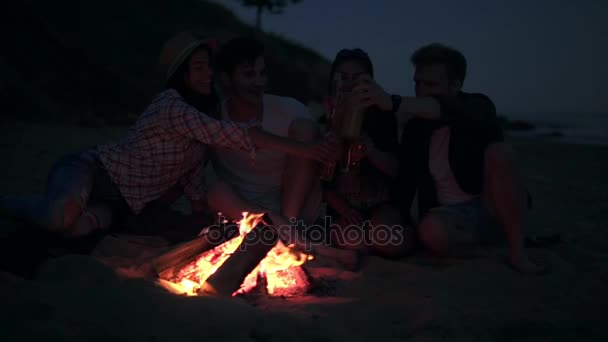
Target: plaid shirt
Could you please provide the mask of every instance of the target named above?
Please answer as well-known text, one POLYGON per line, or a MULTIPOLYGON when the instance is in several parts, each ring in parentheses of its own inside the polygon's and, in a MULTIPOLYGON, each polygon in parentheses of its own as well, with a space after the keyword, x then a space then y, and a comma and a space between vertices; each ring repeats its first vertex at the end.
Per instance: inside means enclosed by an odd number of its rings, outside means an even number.
POLYGON ((239 127, 234 123, 216 120, 200 112, 185 101, 177 91, 169 89, 158 95, 130 129, 126 138, 117 143, 104 145, 97 148, 100 158, 108 173, 135 214, 139 214, 146 204, 161 197, 167 190, 178 184, 184 187, 184 193, 192 201, 205 199, 204 165, 203 160, 206 145, 225 147, 249 151, 253 159, 255 151, 254 147, 244 128, 239 127))

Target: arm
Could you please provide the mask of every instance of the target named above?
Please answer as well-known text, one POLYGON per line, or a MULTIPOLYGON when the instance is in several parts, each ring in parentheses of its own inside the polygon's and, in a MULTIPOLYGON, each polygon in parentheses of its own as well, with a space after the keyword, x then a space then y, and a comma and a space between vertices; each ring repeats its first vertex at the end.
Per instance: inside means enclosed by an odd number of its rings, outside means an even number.
POLYGON ((399 125, 404 124, 414 116, 419 118, 435 120, 441 118, 441 112, 442 108, 440 102, 436 99, 432 97, 419 98, 415 97, 397 97, 398 101, 396 103, 393 97, 389 94, 377 83, 368 75, 361 77, 360 84, 356 86, 355 91, 358 95, 358 99, 359 105, 365 108, 374 105, 378 107, 381 111, 394 113, 398 120, 399 125))
POLYGON ((366 158, 370 164, 381 172, 392 178, 396 178, 398 173, 398 162, 395 154, 390 152, 381 150, 377 148, 372 139, 368 136, 366 136, 360 146, 363 148, 353 150, 351 156, 352 160, 358 163, 362 159, 366 158))
POLYGON ((340 223, 356 225, 362 222, 363 218, 359 212, 355 209, 351 207, 349 203, 333 188, 329 187, 329 188, 324 189, 323 194, 324 199, 327 204, 332 208, 340 215, 338 219, 340 223))
POLYGON ((254 153, 254 146, 246 130, 238 126, 232 122, 217 120, 197 110, 197 109, 185 102, 181 96, 175 95, 163 101, 161 111, 167 116, 167 128, 181 135, 208 145, 222 147, 238 149, 254 153))
POLYGON ((265 132, 258 128, 250 128, 249 133, 253 141, 258 148, 270 149, 288 154, 294 156, 323 161, 322 149, 334 149, 333 156, 326 156, 336 159, 338 151, 337 146, 330 146, 338 144, 337 140, 328 137, 318 145, 309 143, 312 140, 317 140, 320 136, 318 126, 314 122, 307 107, 300 102, 292 98, 284 97, 277 101, 278 106, 273 109, 281 112, 285 119, 289 121, 288 135, 290 138, 275 135, 265 132), (314 139, 305 139, 305 143, 298 138, 300 130, 304 131, 306 136, 314 139))
POLYGON ((258 128, 252 127, 245 129, 230 121, 223 121, 212 118, 186 103, 180 96, 175 95, 162 104, 162 109, 168 118, 168 128, 181 135, 208 145, 238 149, 251 152, 252 158, 255 154, 255 147, 271 149, 289 154, 322 161, 332 160, 336 159, 337 150, 335 138, 326 139, 320 144, 306 144, 265 132, 258 128))
POLYGON ((315 143, 304 143, 291 138, 287 138, 271 134, 256 127, 251 127, 248 131, 255 146, 261 149, 269 149, 282 152, 291 155, 307 159, 311 159, 325 163, 329 163, 337 160, 340 150, 339 140, 333 135, 326 135, 322 141, 315 143))
POLYGON ((192 211, 194 213, 198 213, 206 211, 208 208, 206 199, 205 182, 205 162, 203 161, 190 173, 185 176, 179 182, 183 187, 184 194, 190 202, 192 211))
POLYGON ((484 126, 492 116, 488 113, 495 113, 495 108, 491 100, 483 94, 460 94, 453 96, 435 96, 419 98, 417 97, 395 97, 399 100, 395 102, 392 96, 385 92, 372 78, 367 77, 363 79, 361 84, 356 87, 356 91, 359 95, 359 105, 365 108, 373 105, 377 106, 380 110, 392 112, 396 115, 399 125, 404 124, 414 117, 429 120, 440 120, 449 125, 463 122, 468 124, 484 126))
POLYGON ((496 110, 494 104, 487 96, 480 94, 461 94, 454 96, 436 96, 420 98, 412 97, 402 97, 401 103, 395 113, 400 123, 404 123, 413 117, 431 120, 442 120, 446 125, 461 124, 466 124, 473 127, 478 126, 484 127, 496 120, 496 110))
POLYGON ((398 174, 398 163, 397 159, 393 154, 386 152, 380 151, 374 147, 370 150, 368 150, 367 155, 368 161, 376 168, 385 174, 393 178, 396 178, 398 174))
POLYGON ((252 127, 248 129, 248 131, 250 137, 256 147, 262 149, 270 149, 292 155, 299 155, 308 145, 298 141, 291 139, 275 135, 262 130, 257 127, 252 127))
MULTIPOLYGON (((352 158, 357 161, 365 157, 370 165, 382 173, 392 178, 396 178, 398 171, 398 164, 396 156, 399 146, 399 132, 397 120, 388 113, 381 113, 376 110, 368 110, 365 114, 362 126, 363 134, 363 146, 360 156, 356 155, 352 158)), ((352 152, 357 152, 357 149, 352 152)))
POLYGON ((429 97, 420 98, 412 97, 401 97, 400 105, 396 109, 395 113, 399 125, 403 125, 413 117, 418 117, 423 119, 438 120, 441 118, 441 105, 435 98, 429 97))

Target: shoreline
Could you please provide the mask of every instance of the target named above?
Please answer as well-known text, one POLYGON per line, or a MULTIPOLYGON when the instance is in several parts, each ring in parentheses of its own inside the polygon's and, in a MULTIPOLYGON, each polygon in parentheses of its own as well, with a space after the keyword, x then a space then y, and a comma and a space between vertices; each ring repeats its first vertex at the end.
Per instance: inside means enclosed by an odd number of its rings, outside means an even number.
POLYGON ((517 141, 534 142, 550 144, 566 144, 595 147, 608 147, 608 137, 602 138, 604 137, 585 138, 566 135, 560 131, 552 131, 544 133, 541 133, 537 131, 518 131, 510 130, 505 132, 506 139, 509 141, 517 141))
POLYGON ((560 141, 562 142, 583 145, 597 145, 608 146, 608 113, 529 113, 525 114, 521 114, 499 115, 499 119, 502 123, 506 134, 512 136, 524 139, 538 139, 551 143, 560 141))

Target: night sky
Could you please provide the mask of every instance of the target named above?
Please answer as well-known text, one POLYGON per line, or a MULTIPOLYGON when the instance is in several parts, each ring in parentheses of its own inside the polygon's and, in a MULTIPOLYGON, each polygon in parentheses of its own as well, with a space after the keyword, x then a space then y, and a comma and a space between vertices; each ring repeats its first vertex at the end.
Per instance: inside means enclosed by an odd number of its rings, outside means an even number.
MULTIPOLYGON (((492 97, 500 113, 545 112, 565 113, 580 112, 608 112, 608 98, 605 94, 608 78, 608 0, 529 0, 494 0, 490 1, 474 0, 443 1, 371 0, 304 0, 300 3, 288 6, 282 15, 264 15, 262 29, 274 32, 311 48, 331 59, 340 48, 360 47, 368 51, 375 65, 377 79, 387 91, 408 95, 413 94, 412 68, 408 58, 416 48, 426 43, 441 42, 457 48, 466 55, 469 65, 463 90, 482 92, 492 97)), ((241 6, 238 0, 217 0, 231 9, 245 22, 254 24, 255 10, 241 6)))

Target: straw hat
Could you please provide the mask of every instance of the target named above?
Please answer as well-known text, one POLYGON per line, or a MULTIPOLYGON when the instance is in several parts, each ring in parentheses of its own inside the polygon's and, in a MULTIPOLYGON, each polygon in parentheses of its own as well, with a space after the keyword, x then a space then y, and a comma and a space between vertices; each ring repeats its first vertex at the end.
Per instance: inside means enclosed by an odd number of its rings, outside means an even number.
POLYGON ((166 84, 180 66, 190 55, 195 49, 203 45, 205 45, 209 47, 214 54, 218 48, 217 40, 210 38, 203 38, 198 36, 191 32, 186 31, 179 33, 168 40, 162 48, 159 60, 159 66, 163 79, 163 83, 166 84))

